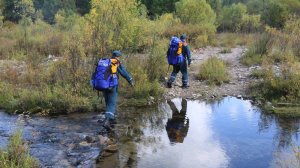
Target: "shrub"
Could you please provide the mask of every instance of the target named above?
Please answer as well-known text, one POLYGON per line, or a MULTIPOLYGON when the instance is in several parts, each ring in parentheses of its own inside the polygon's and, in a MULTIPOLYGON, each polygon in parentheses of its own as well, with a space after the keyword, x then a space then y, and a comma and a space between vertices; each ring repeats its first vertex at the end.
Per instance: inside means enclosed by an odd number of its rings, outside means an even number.
POLYGON ((232 32, 238 32, 240 29, 242 25, 243 19, 245 16, 247 12, 247 9, 245 5, 240 3, 236 4, 234 4, 230 6, 225 6, 222 11, 219 20, 220 27, 224 32, 224 30, 228 30, 232 32))
POLYGON ((178 36, 184 33, 186 33, 188 37, 188 41, 192 44, 190 45, 196 48, 197 47, 203 47, 210 43, 211 43, 212 40, 214 35, 215 35, 216 28, 214 25, 206 24, 197 25, 191 24, 179 24, 175 25, 166 29, 163 36, 169 38, 174 35, 178 35, 178 36))
MULTIPOLYGON (((87 22, 86 27, 86 35, 90 40, 92 47, 93 52, 101 55, 105 55, 114 49, 123 49, 128 48, 133 45, 133 42, 135 42, 136 35, 140 35, 140 31, 144 29, 143 15, 141 15, 141 10, 135 0, 113 0, 107 1, 91 0, 91 8, 90 13, 86 17, 87 22)), ((137 37, 143 37, 139 36, 137 37)))
POLYGON ((220 47, 231 48, 235 47, 238 45, 245 46, 249 47, 250 46, 254 43, 255 39, 257 39, 259 36, 259 34, 251 33, 253 34, 235 33, 220 33, 216 35, 215 36, 211 42, 212 45, 220 47))
POLYGON ((229 74, 225 63, 221 60, 216 57, 212 57, 207 60, 201 65, 199 75, 198 73, 198 78, 201 80, 207 80, 209 84, 213 84, 220 85, 225 82, 229 82, 229 74))
MULTIPOLYGON (((129 87, 123 79, 121 79, 120 86, 121 84, 122 94, 124 94, 126 98, 147 99, 149 98, 149 96, 159 97, 163 91, 161 87, 160 88, 159 79, 160 75, 164 75, 162 73, 158 74, 154 74, 150 77, 154 79, 150 80, 148 74, 151 70, 150 71, 146 68, 147 66, 148 58, 142 59, 137 59, 133 57, 132 58, 127 60, 126 63, 126 67, 128 70, 132 75, 135 82, 135 87, 130 89, 126 89, 126 92, 124 88, 128 88, 129 87), (143 66, 135 66, 137 65, 145 65, 143 66)), ((156 66, 160 63, 157 63, 157 65, 150 65, 152 66, 156 66)))
POLYGON ((219 52, 222 54, 231 53, 231 48, 224 48, 219 52))
POLYGON ((242 56, 241 62, 246 65, 262 64, 262 57, 267 54, 268 50, 268 46, 271 40, 271 36, 267 33, 263 34, 262 34, 255 43, 251 46, 250 47, 243 57, 242 56))
POLYGON ((39 166, 37 160, 30 156, 29 153, 27 143, 26 145, 23 141, 22 143, 22 133, 23 132, 19 131, 15 133, 10 139, 7 149, 3 151, 1 149, 0 152, 0 167, 3 168, 38 168, 39 166))
POLYGON ((208 3, 204 0, 180 0, 178 3, 177 1, 175 5, 176 7, 176 14, 184 24, 208 24, 213 25, 214 23, 215 25, 216 15, 213 10, 208 3))
POLYGON ((146 68, 148 79, 151 81, 162 79, 167 71, 167 65, 166 52, 168 47, 169 41, 167 40, 156 40, 153 44, 149 54, 148 54, 146 62, 144 66, 146 68))
POLYGON ((256 32, 260 29, 261 25, 260 18, 262 17, 259 15, 244 15, 242 19, 241 27, 241 31, 246 33, 255 32, 256 32))
POLYGON ((0 100, 1 107, 5 108, 9 112, 24 113, 22 112, 29 113, 39 113, 45 115, 52 115, 64 113, 79 112, 83 112, 81 111, 87 112, 91 111, 92 105, 88 98, 74 93, 71 86, 66 85, 63 87, 57 85, 51 87, 46 85, 35 88, 34 87, 28 88, 18 88, 14 86, 9 84, 1 83, 1 87, 2 86, 0 92, 1 97, 0 100))
POLYGON ((272 27, 280 28, 284 28, 283 27, 285 23, 288 18, 289 13, 288 10, 287 6, 283 4, 279 1, 267 1, 267 4, 268 8, 264 9, 262 13, 262 21, 272 27))

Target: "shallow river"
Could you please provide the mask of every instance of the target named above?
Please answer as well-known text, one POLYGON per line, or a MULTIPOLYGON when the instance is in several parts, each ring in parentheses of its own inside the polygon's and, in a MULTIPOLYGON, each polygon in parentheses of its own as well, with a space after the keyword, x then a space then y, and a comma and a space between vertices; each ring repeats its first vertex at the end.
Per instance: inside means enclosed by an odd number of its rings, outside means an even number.
MULTIPOLYGON (((223 167, 239 168, 294 167, 300 167, 300 157, 297 161, 295 148, 300 145, 299 134, 300 136, 300 119, 279 118, 273 115, 266 115, 248 101, 231 97, 227 97, 222 100, 214 102, 188 101, 178 98, 162 103, 158 108, 136 109, 128 108, 119 113, 113 136, 118 140, 118 152, 101 158, 96 167, 128 167, 151 168, 216 168, 223 167)), ((95 118, 95 114, 76 114, 54 118, 35 117, 31 118, 11 116, 0 111, 0 148, 4 148, 10 135, 19 127, 23 129, 25 139, 29 141, 31 154, 39 159, 43 167, 94 167, 95 160, 102 148, 98 142, 97 135, 99 128, 95 118)))
POLYGON ((237 99, 238 98, 229 97, 217 102, 208 103, 196 101, 187 101, 178 98, 161 105, 160 110, 140 110, 136 112, 129 111, 125 113, 120 114, 118 123, 122 123, 117 128, 116 135, 119 139, 119 152, 114 155, 104 159, 98 166, 101 167, 121 167, 160 168, 217 168, 222 167, 243 168, 290 167, 300 167, 300 157, 298 161, 295 155, 294 148, 300 145, 299 136, 299 132, 300 120, 279 118, 271 115, 265 115, 257 108, 251 105, 250 101, 237 99))

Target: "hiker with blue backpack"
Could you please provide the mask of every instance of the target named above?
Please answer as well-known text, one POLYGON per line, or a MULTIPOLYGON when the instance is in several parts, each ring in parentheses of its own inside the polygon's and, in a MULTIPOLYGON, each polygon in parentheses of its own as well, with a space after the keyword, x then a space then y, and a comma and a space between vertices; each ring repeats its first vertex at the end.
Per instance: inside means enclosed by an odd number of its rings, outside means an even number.
POLYGON ((115 121, 116 104, 117 102, 118 94, 119 74, 124 78, 126 79, 128 83, 132 86, 134 86, 133 80, 131 76, 127 71, 125 67, 121 62, 119 59, 122 55, 123 54, 119 51, 114 50, 112 54, 112 58, 102 59, 99 60, 94 73, 92 77, 91 83, 95 89, 102 92, 105 100, 106 108, 104 124, 103 126, 108 130, 110 130, 112 125, 115 121))
POLYGON ((174 36, 172 37, 169 48, 167 54, 168 63, 173 66, 173 70, 169 79, 167 83, 167 87, 170 88, 172 87, 172 84, 175 80, 178 72, 180 71, 182 74, 182 88, 187 88, 189 87, 188 80, 188 66, 190 66, 191 62, 191 56, 190 47, 187 42, 186 39, 186 34, 182 34, 179 39, 178 37, 174 36))

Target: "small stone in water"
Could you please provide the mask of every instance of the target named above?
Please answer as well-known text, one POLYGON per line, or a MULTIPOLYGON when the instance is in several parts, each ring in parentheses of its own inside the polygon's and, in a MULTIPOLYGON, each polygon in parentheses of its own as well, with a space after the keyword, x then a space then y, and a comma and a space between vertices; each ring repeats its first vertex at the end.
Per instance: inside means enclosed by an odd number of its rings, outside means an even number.
POLYGON ((115 153, 113 152, 117 152, 118 148, 116 144, 111 144, 113 145, 108 145, 104 150, 108 152, 115 153))
POLYGON ((99 137, 100 143, 102 145, 106 144, 109 139, 108 137, 105 137, 101 135, 97 136, 99 137))

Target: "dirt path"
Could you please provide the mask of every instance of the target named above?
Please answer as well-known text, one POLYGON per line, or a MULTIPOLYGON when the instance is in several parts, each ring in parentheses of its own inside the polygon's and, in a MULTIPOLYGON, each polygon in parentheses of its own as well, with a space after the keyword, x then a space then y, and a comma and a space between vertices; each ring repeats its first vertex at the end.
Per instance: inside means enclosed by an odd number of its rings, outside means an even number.
MULTIPOLYGON (((235 48, 231 48, 231 53, 221 54, 222 48, 214 47, 207 47, 203 49, 197 49, 192 52, 192 58, 193 62, 189 70, 190 83, 190 87, 187 89, 181 89, 181 74, 179 73, 176 80, 175 85, 165 93, 165 98, 169 99, 176 97, 181 97, 191 99, 208 99, 225 96, 248 97, 247 88, 250 82, 255 80, 250 78, 251 71, 259 67, 246 67, 240 63, 240 59, 245 52, 246 52, 246 48, 242 46, 238 46, 235 48), (229 83, 223 84, 220 86, 209 86, 205 81, 201 81, 196 78, 197 73, 198 75, 200 65, 207 59, 213 56, 216 56, 221 59, 225 61, 228 65, 229 71, 231 78, 229 83)), ((169 73, 171 73, 171 69, 169 73)))

